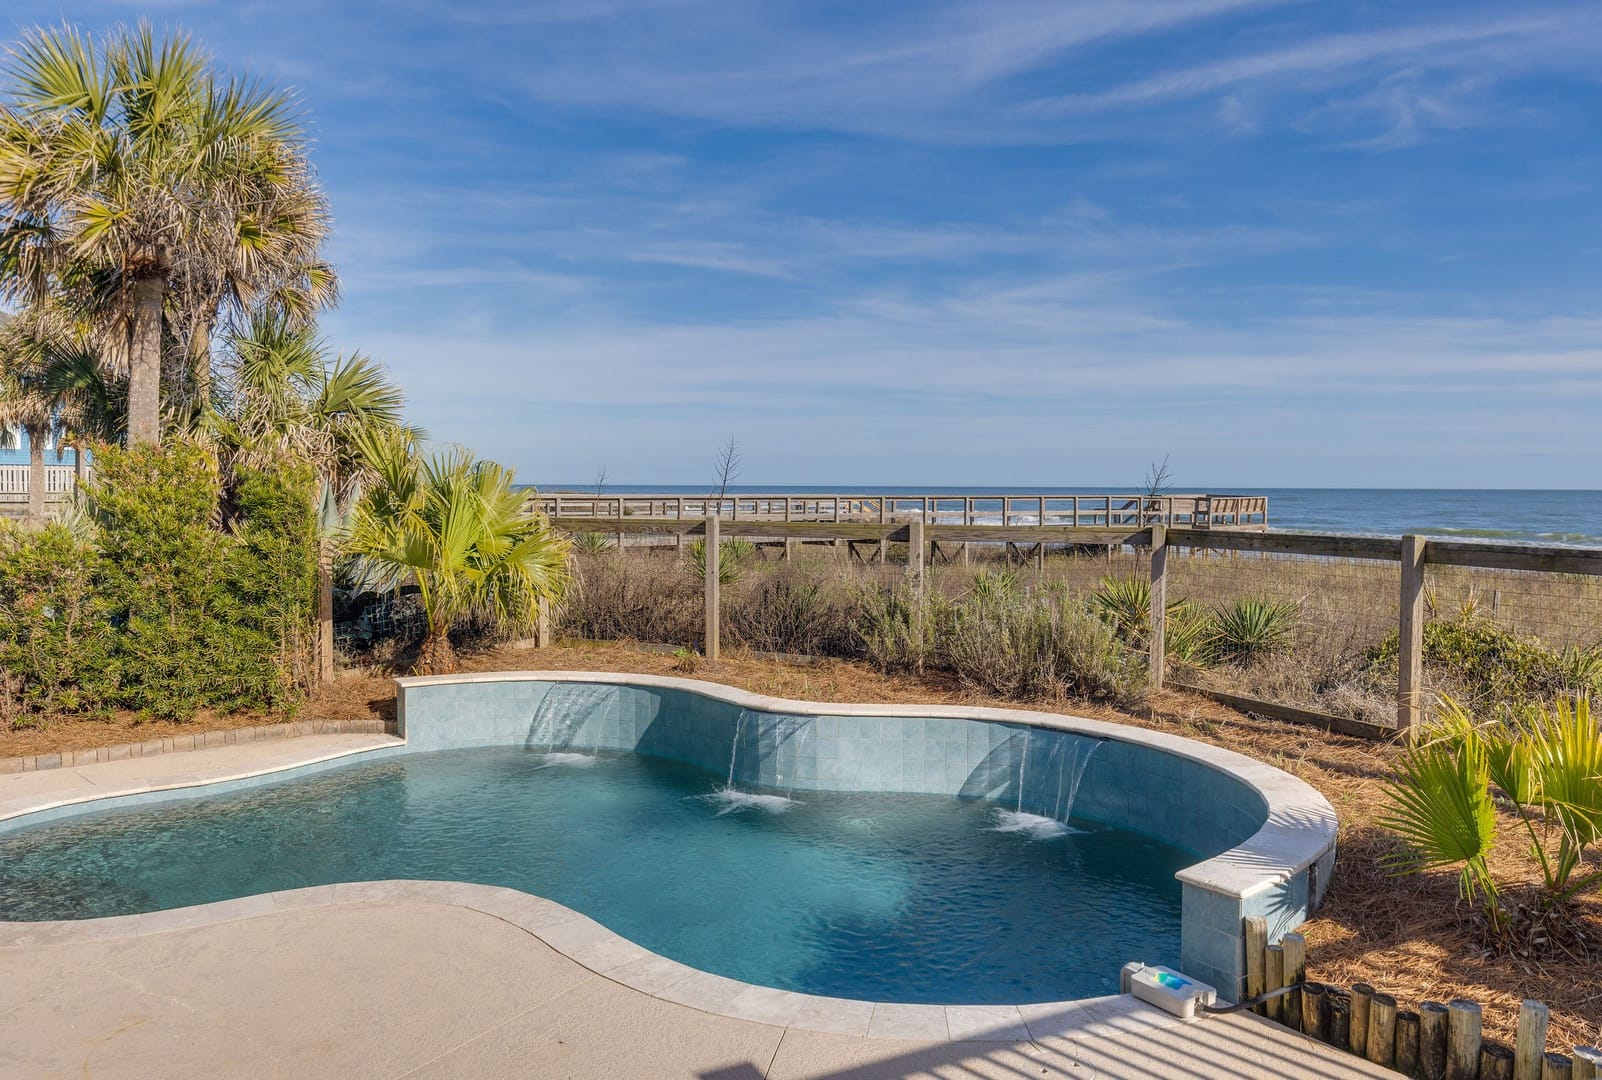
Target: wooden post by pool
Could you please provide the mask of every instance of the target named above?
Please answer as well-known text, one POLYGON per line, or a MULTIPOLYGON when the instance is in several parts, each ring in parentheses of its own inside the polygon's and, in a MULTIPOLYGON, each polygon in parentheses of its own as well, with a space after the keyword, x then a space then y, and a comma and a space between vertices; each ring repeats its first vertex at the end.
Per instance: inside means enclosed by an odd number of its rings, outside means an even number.
MULTIPOLYGON (((1306 971, 1305 954, 1305 939, 1299 931, 1284 934, 1281 940, 1284 972, 1284 986, 1297 985, 1305 982, 1306 971)), ((1301 996, 1298 991, 1285 997, 1284 1023, 1294 1030, 1302 1030, 1301 996)), ((1153 526, 1158 529, 1164 526, 1153 526)))
POLYGON ((1420 1070, 1425 1080, 1445 1080, 1446 1070, 1448 1012, 1447 1006, 1438 1002, 1426 1001, 1419 1006, 1420 1021, 1419 1046, 1420 1070))
MULTIPOLYGON (((1266 972, 1267 921, 1263 916, 1247 916, 1244 920, 1245 975, 1246 982, 1245 993, 1248 999, 1257 997, 1265 992, 1266 972)), ((1260 1015, 1266 1015, 1266 1006, 1258 1005, 1252 1009, 1260 1015)))
POLYGON ((541 596, 537 602, 536 625, 536 647, 542 649, 549 647, 551 643, 551 619, 550 602, 548 597, 541 596))
POLYGON ((719 587, 720 537, 719 518, 715 512, 708 514, 705 521, 704 556, 705 610, 704 655, 710 661, 719 660, 720 630, 720 591, 719 587))
POLYGON ((1482 1009, 1477 1003, 1462 999, 1455 999, 1449 1003, 1447 1063, 1446 1080, 1475 1080, 1479 1071, 1482 1040, 1482 1009))
POLYGON ((1399 639, 1398 728, 1405 732, 1415 731, 1421 719, 1423 674, 1424 570, 1425 540, 1415 534, 1402 537, 1399 639))
POLYGON ((1149 686, 1158 691, 1163 686, 1165 665, 1166 581, 1167 546, 1166 541, 1166 527, 1160 523, 1151 527, 1152 541, 1150 572, 1149 651, 1149 686))
POLYGON ((1520 1006, 1515 1049, 1514 1080, 1541 1080, 1549 1015, 1548 1007, 1539 1001, 1524 1000, 1520 1006))

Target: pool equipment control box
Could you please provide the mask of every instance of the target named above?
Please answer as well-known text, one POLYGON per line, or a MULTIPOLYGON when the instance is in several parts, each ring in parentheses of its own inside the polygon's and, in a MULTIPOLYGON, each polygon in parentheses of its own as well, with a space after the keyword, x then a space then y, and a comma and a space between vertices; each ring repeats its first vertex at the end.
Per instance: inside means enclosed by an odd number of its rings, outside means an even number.
POLYGON ((1187 1020, 1197 1018, 1201 1008, 1215 1003, 1217 996, 1215 988, 1163 966, 1150 966, 1134 962, 1123 967, 1120 980, 1123 990, 1140 1000, 1187 1020))

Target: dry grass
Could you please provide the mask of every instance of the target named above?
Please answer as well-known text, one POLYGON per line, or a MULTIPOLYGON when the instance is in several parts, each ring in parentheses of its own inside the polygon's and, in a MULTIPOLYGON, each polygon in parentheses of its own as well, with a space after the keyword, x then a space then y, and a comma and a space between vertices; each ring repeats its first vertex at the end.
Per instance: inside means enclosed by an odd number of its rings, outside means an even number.
MULTIPOLYGON (((1602 1037, 1602 986, 1596 957, 1500 955, 1486 952, 1455 896, 1455 875, 1447 872, 1397 879, 1378 870, 1377 858, 1394 843, 1373 825, 1395 757, 1395 748, 1245 715, 1192 696, 1164 692, 1133 712, 1069 701, 1026 703, 1031 707, 1164 730, 1252 755, 1305 779, 1331 801, 1341 820, 1339 857, 1325 905, 1306 926, 1310 978, 1346 986, 1367 981, 1412 1007, 1422 1000, 1473 999, 1485 1006, 1486 1037, 1511 1042, 1520 1000, 1533 997, 1552 1006, 1551 1046, 1595 1045, 1602 1037)), ((582 670, 638 672, 696 677, 768 695, 822 701, 996 705, 1020 705, 967 690, 948 675, 886 676, 860 663, 836 660, 792 665, 737 652, 714 664, 619 643, 572 642, 545 650, 494 648, 464 657, 465 670, 582 670)), ((0 757, 155 737, 168 725, 79 722, 23 732, 0 732, 0 757)), ((320 693, 300 714, 320 718, 393 717, 394 686, 386 672, 351 673, 320 693)), ((1496 853, 1500 870, 1533 882, 1535 869, 1513 842, 1496 853)), ((1602 905, 1592 900, 1574 916, 1594 941, 1602 940, 1602 905)), ((227 718, 207 717, 182 729, 264 722, 262 717, 227 718)))

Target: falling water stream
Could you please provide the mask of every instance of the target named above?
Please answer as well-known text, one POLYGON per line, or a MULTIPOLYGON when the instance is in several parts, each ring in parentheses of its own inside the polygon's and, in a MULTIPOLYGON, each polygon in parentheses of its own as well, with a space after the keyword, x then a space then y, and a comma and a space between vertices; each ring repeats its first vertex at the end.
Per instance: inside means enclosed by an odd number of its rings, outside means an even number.
POLYGON ((1076 831, 1068 822, 1086 767, 1102 742, 1097 740, 1085 748, 1079 739, 1058 735, 1047 755, 1043 775, 1049 778, 1056 771, 1056 793, 1052 805, 1039 807, 1049 813, 1026 812, 1023 808, 1028 759, 1033 740, 1033 729, 1024 733, 1024 747, 1019 759, 1017 786, 1017 801, 1013 810, 997 809, 993 831, 1025 834, 1035 839, 1045 840, 1067 835, 1076 831))

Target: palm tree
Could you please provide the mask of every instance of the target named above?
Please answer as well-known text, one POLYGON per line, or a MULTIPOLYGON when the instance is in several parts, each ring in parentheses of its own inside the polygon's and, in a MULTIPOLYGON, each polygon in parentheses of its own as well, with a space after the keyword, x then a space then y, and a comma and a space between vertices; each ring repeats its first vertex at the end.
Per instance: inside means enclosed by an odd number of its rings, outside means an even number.
POLYGON ((0 322, 0 424, 22 428, 30 448, 28 520, 37 525, 45 518, 46 474, 45 445, 54 439, 59 450, 69 440, 75 445, 77 471, 81 477, 84 441, 114 435, 116 404, 112 390, 102 378, 99 358, 81 331, 58 305, 35 305, 0 322))
POLYGON ((29 451, 29 472, 27 520, 31 525, 42 525, 45 519, 46 481, 45 447, 52 435, 59 435, 58 408, 41 385, 46 363, 46 347, 26 318, 13 316, 0 326, 0 426, 20 428, 27 440, 29 451))
POLYGON ((319 479, 319 515, 322 532, 319 542, 319 678, 327 682, 333 675, 333 548, 331 535, 375 473, 367 448, 385 446, 391 434, 412 442, 423 434, 402 424, 403 395, 375 361, 359 354, 329 359, 327 349, 310 324, 296 320, 282 309, 256 312, 242 330, 230 338, 224 410, 211 418, 215 432, 228 449, 232 464, 269 468, 287 458, 309 463, 319 479))
POLYGON ((542 517, 523 513, 523 495, 512 488, 513 474, 493 462, 477 460, 460 447, 421 457, 404 437, 396 434, 368 454, 377 464, 378 479, 358 504, 344 547, 382 584, 395 588, 412 581, 418 586, 427 628, 417 667, 419 674, 445 674, 457 669, 456 655, 447 634, 463 618, 474 613, 486 617, 500 629, 515 632, 534 626, 540 600, 559 600, 568 582, 570 546, 542 517))
POLYGON ((0 104, 0 289, 26 300, 64 293, 97 314, 112 355, 129 370, 129 443, 160 443, 162 410, 162 346, 165 333, 183 352, 177 367, 189 376, 186 397, 204 406, 209 395, 210 341, 220 315, 266 301, 303 314, 331 301, 336 287, 331 272, 315 255, 328 227, 327 204, 313 179, 287 95, 254 82, 222 77, 184 35, 158 42, 149 25, 116 31, 101 43, 69 27, 36 32, 18 45, 10 69, 9 100, 0 104))

